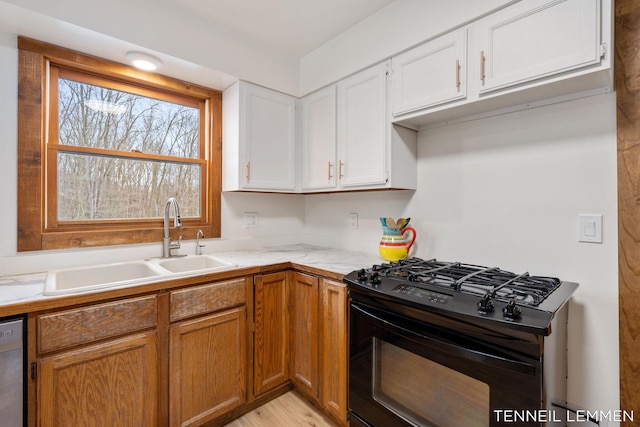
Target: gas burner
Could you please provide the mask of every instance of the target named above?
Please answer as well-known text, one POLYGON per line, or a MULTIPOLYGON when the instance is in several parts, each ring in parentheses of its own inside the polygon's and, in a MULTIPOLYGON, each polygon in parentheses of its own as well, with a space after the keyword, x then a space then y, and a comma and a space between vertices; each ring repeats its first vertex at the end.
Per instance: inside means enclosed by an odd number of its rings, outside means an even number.
POLYGON ((385 263, 372 266, 370 270, 378 275, 402 282, 410 283, 414 286, 419 287, 424 284, 446 288, 454 292, 461 292, 483 298, 487 296, 492 299, 507 303, 536 307, 552 292, 562 284, 560 280, 552 277, 538 276, 532 276, 527 273, 517 274, 494 267, 486 267, 456 262, 442 262, 435 259, 425 260, 415 257, 395 262, 385 263))

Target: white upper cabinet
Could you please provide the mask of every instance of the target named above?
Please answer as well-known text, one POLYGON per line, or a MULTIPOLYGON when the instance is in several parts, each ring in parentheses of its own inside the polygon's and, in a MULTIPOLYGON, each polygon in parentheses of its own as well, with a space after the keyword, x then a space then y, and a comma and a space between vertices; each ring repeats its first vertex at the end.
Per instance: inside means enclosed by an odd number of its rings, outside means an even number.
POLYGON ((612 52, 612 0, 522 0, 408 51, 393 57, 392 92, 393 122, 417 129, 425 125, 498 112, 503 112, 610 91, 613 85, 612 52))
POLYGON ((301 103, 301 129, 300 133, 302 156, 302 191, 335 189, 337 182, 336 175, 337 171, 336 164, 336 87, 333 85, 302 98, 301 103))
POLYGON ((242 81, 227 88, 223 94, 223 191, 319 192, 382 189, 415 189, 417 184, 416 157, 416 130, 423 126, 502 113, 610 91, 613 83, 612 36, 613 0, 521 0, 395 56, 390 60, 368 68, 300 99, 242 81))
POLYGON ((416 189, 416 131, 392 125, 388 113, 387 95, 389 62, 385 62, 343 80, 334 85, 313 93, 300 99, 242 81, 238 82, 223 91, 223 191, 313 192, 342 191, 397 188, 416 189))
POLYGON ((487 92, 600 63, 602 53, 600 31, 600 0, 531 0, 518 3, 478 21, 477 30, 480 65, 481 93, 487 92))
POLYGON ((388 111, 388 71, 391 64, 387 61, 360 72, 333 85, 304 97, 301 102, 302 190, 308 193, 317 192, 380 189, 416 189, 416 131, 392 125, 388 111))
POLYGON ((466 77, 467 63, 467 29, 463 28, 431 41, 392 58, 392 85, 391 89, 392 103, 392 112, 394 116, 456 100, 465 98, 467 89, 466 77))
POLYGON ((296 108, 297 98, 287 95, 246 82, 238 81, 223 92, 223 191, 252 190, 283 192, 292 192, 296 190, 296 108))
POLYGON ((338 175, 341 186, 348 187, 370 185, 385 185, 387 178, 386 155, 386 137, 385 133, 387 117, 386 112, 387 63, 382 63, 341 81, 337 84, 338 98, 338 144, 339 148, 338 175))
POLYGON ((387 61, 360 72, 337 83, 337 115, 338 179, 339 187, 346 190, 386 188, 401 189, 415 189, 417 184, 416 145, 417 136, 415 131, 398 126, 392 125, 388 105, 388 76, 391 62, 387 61))

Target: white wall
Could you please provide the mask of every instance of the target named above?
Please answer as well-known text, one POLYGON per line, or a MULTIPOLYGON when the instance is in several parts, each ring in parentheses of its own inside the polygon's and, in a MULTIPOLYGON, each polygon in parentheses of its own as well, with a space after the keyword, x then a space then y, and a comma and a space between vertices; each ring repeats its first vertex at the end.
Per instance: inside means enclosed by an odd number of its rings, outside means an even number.
POLYGON ((617 237, 615 94, 607 94, 515 113, 426 130, 419 133, 418 148, 418 190, 412 191, 306 196, 306 229, 309 241, 327 245, 376 252, 381 232, 378 216, 411 217, 411 222, 418 232, 416 256, 474 263, 534 274, 557 276, 564 280, 579 282, 580 286, 570 305, 569 380, 569 401, 590 410, 611 410, 619 408, 617 237), (603 214, 603 244, 579 243, 577 239, 577 217, 579 213, 603 214), (349 230, 348 215, 351 211, 359 214, 358 230, 349 230))

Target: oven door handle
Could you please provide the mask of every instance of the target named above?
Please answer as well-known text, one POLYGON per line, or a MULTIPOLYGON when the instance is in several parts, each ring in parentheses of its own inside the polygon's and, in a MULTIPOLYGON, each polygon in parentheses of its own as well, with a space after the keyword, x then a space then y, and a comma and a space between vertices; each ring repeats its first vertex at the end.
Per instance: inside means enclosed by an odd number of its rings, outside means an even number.
POLYGON ((351 303, 352 308, 360 312, 364 315, 374 320, 381 327, 392 333, 408 337, 416 337, 423 342, 427 341, 430 346, 446 354, 451 355, 458 356, 467 360, 473 360, 488 365, 509 370, 523 373, 529 375, 536 375, 536 368, 535 366, 525 362, 478 350, 464 348, 464 347, 421 334, 391 322, 385 319, 356 303, 351 303))

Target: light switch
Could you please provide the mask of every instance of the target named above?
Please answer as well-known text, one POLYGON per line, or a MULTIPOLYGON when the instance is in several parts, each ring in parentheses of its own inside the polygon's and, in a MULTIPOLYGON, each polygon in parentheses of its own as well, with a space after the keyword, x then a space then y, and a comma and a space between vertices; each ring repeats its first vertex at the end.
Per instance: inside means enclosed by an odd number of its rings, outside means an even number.
POLYGON ((578 241, 582 242, 597 243, 602 243, 602 214, 596 214, 592 215, 588 214, 578 214, 578 241))
POLYGON ((585 231, 585 236, 589 238, 595 238, 596 236, 596 223, 593 219, 588 219, 585 223, 585 228, 584 233, 585 231))

